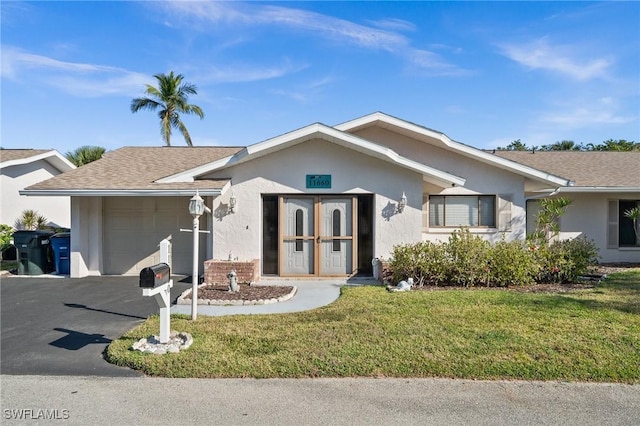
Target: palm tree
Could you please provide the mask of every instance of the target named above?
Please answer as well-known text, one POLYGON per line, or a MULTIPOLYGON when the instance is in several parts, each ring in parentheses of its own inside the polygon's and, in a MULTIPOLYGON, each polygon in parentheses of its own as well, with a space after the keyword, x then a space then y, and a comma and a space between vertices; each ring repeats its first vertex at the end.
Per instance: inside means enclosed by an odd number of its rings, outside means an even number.
POLYGON ((197 114, 201 119, 205 116, 200 106, 188 104, 188 96, 197 94, 197 89, 195 85, 182 81, 184 76, 179 74, 175 75, 172 70, 168 75, 162 74, 158 74, 154 75, 158 82, 158 88, 147 84, 145 93, 150 97, 134 98, 131 103, 131 110, 133 114, 142 109, 156 110, 160 108, 158 115, 160 119, 160 126, 161 134, 167 146, 170 146, 171 129, 176 128, 181 132, 188 146, 193 146, 190 136, 184 124, 180 118, 179 113, 192 114, 197 114))
POLYGON ((100 159, 105 152, 105 148, 97 146, 81 146, 75 150, 66 153, 65 156, 68 160, 78 167, 100 159))
POLYGON ((15 227, 20 230, 39 230, 47 228, 48 219, 34 210, 28 209, 27 210, 23 210, 20 217, 16 219, 15 223, 15 227))

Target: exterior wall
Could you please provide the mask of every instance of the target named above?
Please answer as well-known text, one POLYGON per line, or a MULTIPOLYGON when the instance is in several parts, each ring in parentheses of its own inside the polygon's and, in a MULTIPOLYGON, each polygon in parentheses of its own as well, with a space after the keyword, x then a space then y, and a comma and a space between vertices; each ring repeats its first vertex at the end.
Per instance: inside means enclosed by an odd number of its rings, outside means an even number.
MULTIPOLYGON (((423 189, 425 200, 430 195, 486 195, 507 196, 510 200, 511 219, 508 232, 501 232, 499 222, 496 228, 471 228, 471 232, 491 241, 500 240, 504 234, 507 240, 524 239, 526 235, 526 209, 524 192, 525 184, 525 178, 521 176, 444 149, 438 146, 442 143, 433 139, 434 145, 377 127, 369 127, 354 133, 356 135, 389 147, 399 154, 437 169, 443 170, 466 179, 465 187, 442 188, 425 183, 423 189)), ((428 203, 424 203, 424 225, 422 229, 422 240, 427 241, 447 241, 455 228, 428 228, 428 203)), ((500 220, 499 209, 500 201, 496 198, 496 221, 500 220)))
MULTIPOLYGON (((71 197, 71 277, 76 278, 92 275, 101 275, 112 272, 104 269, 110 261, 117 268, 113 263, 114 258, 130 258, 120 267, 127 269, 121 273, 133 275, 138 274, 141 267, 149 266, 160 261, 159 243, 164 238, 170 238, 172 245, 172 274, 192 275, 193 235, 189 232, 181 232, 180 229, 192 229, 192 219, 188 212, 188 197, 115 197, 108 199, 101 197, 71 197), (119 234, 110 229, 113 217, 105 217, 104 210, 113 211, 113 204, 127 206, 123 213, 129 226, 119 234), (109 237, 119 239, 117 247, 106 243, 109 237)), ((204 271, 203 263, 208 254, 206 249, 210 234, 201 234, 199 238, 199 274, 204 271)), ((204 216, 200 218, 200 230, 210 229, 204 216)), ((211 205, 209 199, 206 204, 211 205)))
POLYGON ((70 267, 70 276, 73 278, 78 278, 90 275, 101 275, 102 271, 102 222, 103 218, 102 211, 102 197, 71 197, 71 244, 70 267))
POLYGON ((376 194, 374 198, 374 257, 388 257, 392 247, 397 244, 420 241, 421 235, 420 230, 422 195, 422 175, 327 141, 313 140, 280 151, 215 173, 206 177, 231 177, 232 187, 224 195, 213 201, 213 259, 226 260, 230 257, 243 261, 261 259, 262 237, 262 213, 261 194, 376 194), (306 189, 306 174, 330 174, 332 178, 332 189, 320 190, 306 189), (409 203, 402 214, 395 213, 395 207, 404 190, 409 203), (238 201, 235 213, 228 212, 228 203, 232 192, 238 201))
POLYGON ((44 160, 39 160, 34 162, 6 167, 1 170, 0 179, 1 196, 0 211, 0 223, 13 226, 16 220, 24 210, 29 209, 35 210, 48 219, 52 226, 64 228, 69 228, 71 224, 70 217, 70 197, 51 197, 21 196, 18 191, 35 184, 60 174, 60 171, 44 160))
POLYGON ((566 213, 560 218, 560 239, 569 239, 584 236, 593 240, 600 250, 601 262, 640 262, 640 247, 607 248, 608 200, 616 200, 623 199, 640 200, 640 192, 638 193, 610 194, 570 194, 564 195, 572 200, 572 204, 568 207, 566 213))

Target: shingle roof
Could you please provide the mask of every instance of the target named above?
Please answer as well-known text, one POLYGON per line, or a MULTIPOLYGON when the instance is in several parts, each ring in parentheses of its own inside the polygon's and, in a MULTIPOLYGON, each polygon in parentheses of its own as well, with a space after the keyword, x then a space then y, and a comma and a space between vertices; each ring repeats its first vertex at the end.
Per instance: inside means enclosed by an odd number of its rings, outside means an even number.
POLYGON ((640 152, 582 151, 537 151, 533 153, 529 151, 496 151, 495 155, 556 175, 567 178, 575 182, 575 186, 590 187, 640 187, 640 152))
POLYGON ((0 149, 0 162, 4 162, 16 160, 23 159, 35 156, 46 153, 53 150, 31 149, 0 149))
POLYGON ((228 179, 214 180, 201 180, 185 183, 155 183, 156 180, 169 175, 235 154, 242 148, 236 147, 125 147, 114 151, 107 152, 101 159, 37 184, 30 186, 27 190, 153 190, 159 191, 185 189, 220 189, 227 183, 228 179))

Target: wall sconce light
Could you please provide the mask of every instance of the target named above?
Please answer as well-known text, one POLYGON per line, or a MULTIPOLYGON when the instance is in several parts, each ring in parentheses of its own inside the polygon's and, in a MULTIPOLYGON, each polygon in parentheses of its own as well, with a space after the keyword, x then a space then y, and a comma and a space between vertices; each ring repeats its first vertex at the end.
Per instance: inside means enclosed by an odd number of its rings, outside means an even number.
POLYGON ((234 213, 237 205, 237 201, 236 197, 234 193, 232 193, 229 200, 229 209, 230 213, 234 213))
POLYGON ((403 191, 402 196, 398 203, 397 207, 397 211, 398 213, 402 213, 407 204, 407 198, 405 193, 403 191))

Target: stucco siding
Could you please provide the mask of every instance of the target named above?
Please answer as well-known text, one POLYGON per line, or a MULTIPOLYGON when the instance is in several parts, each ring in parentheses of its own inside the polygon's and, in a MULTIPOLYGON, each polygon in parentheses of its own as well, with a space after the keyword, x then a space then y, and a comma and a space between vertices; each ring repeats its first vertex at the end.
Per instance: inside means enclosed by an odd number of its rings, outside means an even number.
POLYGON ((568 239, 583 236, 593 240, 600 250, 601 262, 640 262, 640 247, 634 248, 607 248, 607 229, 608 201, 621 199, 640 200, 640 193, 610 193, 608 194, 573 194, 565 195, 573 201, 560 219, 560 239, 568 239))
POLYGON ((218 172, 206 177, 231 177, 232 185, 225 195, 213 202, 214 218, 213 259, 237 258, 242 261, 261 258, 262 213, 261 194, 375 194, 374 209, 374 255, 388 257, 393 245, 408 242, 418 242, 421 237, 419 225, 421 216, 422 190, 422 175, 323 140, 314 140, 279 151, 277 154, 259 158, 218 172), (329 174, 332 178, 331 189, 307 189, 306 187, 306 174, 329 174), (409 203, 402 214, 395 214, 395 207, 404 190, 409 203), (235 213, 228 212, 228 203, 232 192, 238 201, 235 213))
POLYGON ((44 159, 32 162, 2 168, 0 176, 1 199, 0 208, 0 223, 14 225, 15 221, 25 209, 35 210, 48 219, 52 226, 67 228, 71 226, 70 215, 70 201, 69 197, 20 196, 19 191, 29 186, 43 181, 61 173, 44 159))

